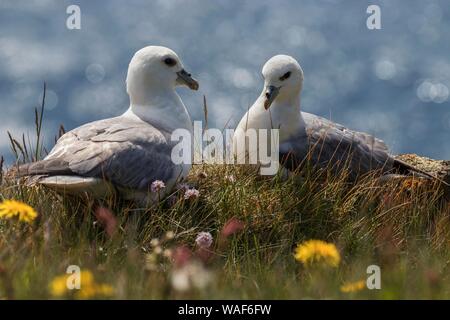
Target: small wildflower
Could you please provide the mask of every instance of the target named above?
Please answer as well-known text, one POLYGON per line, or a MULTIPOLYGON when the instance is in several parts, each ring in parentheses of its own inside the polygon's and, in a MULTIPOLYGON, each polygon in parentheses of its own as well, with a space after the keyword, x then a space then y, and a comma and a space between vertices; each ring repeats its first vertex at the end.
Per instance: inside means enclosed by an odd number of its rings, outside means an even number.
POLYGON ((158 255, 162 253, 163 252, 163 248, 162 250, 161 246, 156 246, 154 249, 154 253, 158 255))
POLYGON ((236 181, 236 177, 235 179, 234 175, 225 175, 225 180, 227 180, 229 182, 234 183, 236 181))
POLYGON ((80 300, 90 299, 94 297, 108 297, 113 295, 114 293, 114 288, 111 286, 107 284, 99 284, 93 283, 90 287, 86 287, 75 294, 76 299, 82 299, 80 300))
POLYGON ((152 254, 148 254, 145 256, 146 262, 151 263, 156 263, 157 261, 157 255, 153 253, 152 254))
POLYGON ((150 245, 153 247, 155 247, 159 246, 160 242, 159 239, 155 238, 154 238, 150 241, 150 245))
POLYGON ((190 284, 189 275, 182 269, 181 271, 177 270, 172 273, 171 278, 172 287, 177 291, 183 292, 189 290, 190 286, 190 284))
POLYGON ((52 296, 57 297, 61 297, 65 295, 68 289, 67 285, 68 275, 64 275, 56 277, 52 280, 52 281, 49 286, 50 290, 52 296))
POLYGON ((98 284, 96 287, 96 295, 107 297, 108 296, 112 296, 114 293, 114 288, 111 286, 107 284, 98 284))
POLYGON ((165 235, 165 237, 167 240, 171 240, 174 239, 175 235, 176 234, 172 231, 167 231, 165 235))
POLYGON ((62 297, 66 295, 71 291, 74 290, 74 294, 75 298, 80 299, 89 299, 95 297, 101 296, 105 297, 113 295, 114 291, 113 287, 109 285, 96 282, 93 275, 91 271, 87 270, 82 270, 80 274, 80 285, 79 289, 69 289, 68 282, 72 275, 67 274, 55 277, 52 281, 49 286, 52 296, 57 297, 62 297))
POLYGON ((163 256, 167 258, 171 258, 173 253, 171 249, 165 249, 163 252, 163 256))
POLYGON ((152 182, 151 187, 151 192, 155 193, 159 192, 165 188, 165 183, 163 181, 159 180, 156 180, 152 182))
POLYGON ((157 266, 158 258, 156 254, 154 253, 149 254, 145 255, 145 268, 148 270, 153 271, 157 270, 157 266))
POLYGON ((108 236, 112 237, 115 233, 117 230, 118 226, 118 222, 114 214, 107 208, 103 207, 99 207, 95 210, 94 214, 100 224, 105 230, 108 236))
POLYGON ((199 191, 197 189, 193 188, 193 189, 186 190, 184 195, 184 199, 188 200, 189 199, 194 199, 199 197, 199 191))
POLYGON ((191 261, 193 255, 191 250, 187 247, 183 245, 182 246, 176 247, 172 255, 174 265, 177 269, 185 265, 191 261))
POLYGON ((204 289, 212 282, 213 278, 213 274, 197 261, 193 261, 180 268, 176 269, 172 272, 171 279, 172 286, 176 291, 183 292, 187 291, 192 288, 199 289, 204 289))
POLYGON ((226 245, 228 244, 228 238, 244 230, 246 226, 244 222, 240 220, 235 217, 233 217, 227 221, 222 228, 218 236, 218 241, 217 239, 218 247, 219 251, 224 250, 226 245))
POLYGON ((238 219, 234 217, 227 221, 222 229, 221 234, 225 238, 230 236, 238 232, 243 230, 245 227, 245 223, 238 219))
POLYGON ((441 276, 440 275, 437 271, 433 270, 427 270, 425 273, 425 277, 427 281, 431 287, 437 287, 439 284, 441 280, 441 276))
POLYGON ((213 241, 213 237, 212 237, 211 233, 207 232, 200 232, 197 236, 195 241, 197 245, 201 248, 208 248, 212 245, 213 241))
POLYGON ((367 281, 361 280, 359 281, 346 283, 340 287, 340 291, 344 293, 348 293, 360 291, 366 288, 367 287, 366 282, 367 281))
POLYGON ((0 204, 0 218, 10 219, 14 217, 18 217, 18 220, 23 222, 30 223, 38 216, 37 212, 30 206, 24 203, 14 200, 6 200, 0 204))
POLYGON ((301 262, 305 265, 311 265, 315 263, 322 263, 329 266, 336 267, 340 264, 340 255, 335 245, 331 243, 329 243, 319 240, 310 240, 298 245, 295 251, 295 259, 301 262))

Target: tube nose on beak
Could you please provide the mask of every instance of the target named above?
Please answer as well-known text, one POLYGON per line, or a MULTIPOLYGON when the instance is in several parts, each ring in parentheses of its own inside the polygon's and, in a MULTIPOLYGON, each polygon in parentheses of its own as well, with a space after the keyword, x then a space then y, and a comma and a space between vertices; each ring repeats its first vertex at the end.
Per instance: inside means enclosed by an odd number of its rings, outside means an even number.
POLYGON ((190 73, 189 73, 184 69, 183 69, 178 72, 177 73, 177 83, 181 85, 185 85, 189 87, 189 88, 193 90, 197 90, 199 89, 199 85, 198 81, 194 79, 190 73))
POLYGON ((266 110, 269 109, 269 108, 277 96, 279 92, 280 88, 271 85, 266 87, 265 96, 264 107, 266 110))

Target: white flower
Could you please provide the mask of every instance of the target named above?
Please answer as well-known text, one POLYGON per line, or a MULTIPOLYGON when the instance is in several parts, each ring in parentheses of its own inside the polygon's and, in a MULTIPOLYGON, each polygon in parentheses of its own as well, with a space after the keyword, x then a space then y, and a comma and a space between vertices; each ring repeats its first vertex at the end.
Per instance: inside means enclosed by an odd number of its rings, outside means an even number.
POLYGON ((228 182, 234 183, 236 180, 234 176, 235 175, 225 175, 225 180, 230 181, 228 182))
POLYGON ((198 198, 199 196, 199 191, 197 189, 193 188, 193 189, 186 190, 184 195, 184 199, 198 198))
POLYGON ((165 249, 163 252, 163 256, 167 258, 171 258, 173 253, 171 249, 165 249))
POLYGON ((192 262, 180 268, 174 270, 171 276, 172 287, 176 290, 181 292, 185 292, 191 288, 202 289, 206 288, 211 282, 213 280, 213 276, 211 272, 206 269, 201 263, 197 262, 192 262))
POLYGON ((147 254, 145 257, 145 268, 148 270, 154 271, 157 270, 157 263, 158 259, 156 254, 154 253, 150 254, 147 254))
POLYGON ((198 246, 202 248, 208 248, 212 245, 213 241, 213 237, 212 237, 211 233, 207 232, 200 232, 197 236, 195 241, 198 246))
POLYGON ((163 251, 163 250, 160 246, 156 246, 154 249, 154 253, 158 255, 162 253, 163 251))
POLYGON ((172 231, 167 231, 165 235, 165 238, 168 240, 170 240, 174 238, 175 237, 175 233, 172 231))
POLYGON ((163 181, 159 180, 156 180, 152 182, 151 187, 151 192, 155 193, 160 191, 164 189, 165 187, 165 185, 163 181))
POLYGON ((188 273, 184 269, 177 270, 172 273, 171 281, 172 283, 172 287, 176 290, 182 292, 189 290, 190 286, 189 277, 188 273))
POLYGON ((155 247, 159 246, 160 242, 159 239, 155 238, 154 238, 150 241, 150 245, 153 247, 155 247))

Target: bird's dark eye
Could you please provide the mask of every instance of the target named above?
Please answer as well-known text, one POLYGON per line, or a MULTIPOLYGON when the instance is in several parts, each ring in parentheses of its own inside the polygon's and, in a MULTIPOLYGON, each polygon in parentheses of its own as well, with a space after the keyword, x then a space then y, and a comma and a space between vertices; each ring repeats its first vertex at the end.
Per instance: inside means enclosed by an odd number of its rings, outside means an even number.
POLYGON ((165 58, 164 61, 165 64, 171 67, 175 66, 177 63, 175 59, 168 57, 169 58, 165 58))
POLYGON ((291 74, 290 70, 289 72, 286 72, 283 76, 279 78, 282 82, 283 81, 289 78, 291 74))

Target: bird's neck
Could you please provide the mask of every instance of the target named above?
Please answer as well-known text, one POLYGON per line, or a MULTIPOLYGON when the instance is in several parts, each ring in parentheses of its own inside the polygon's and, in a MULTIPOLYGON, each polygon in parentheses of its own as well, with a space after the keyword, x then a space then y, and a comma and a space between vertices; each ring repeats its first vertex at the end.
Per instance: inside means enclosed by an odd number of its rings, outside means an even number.
POLYGON ((160 88, 153 90, 150 88, 138 95, 130 95, 130 107, 124 114, 124 116, 131 117, 136 117, 158 128, 171 132, 176 129, 186 129, 192 132, 192 123, 189 114, 180 97, 173 88, 166 89, 160 88))
POLYGON ((271 124, 273 129, 280 129, 280 141, 284 140, 297 133, 304 128, 304 121, 300 109, 300 94, 292 97, 277 101, 276 99, 269 109, 271 118, 271 124))

